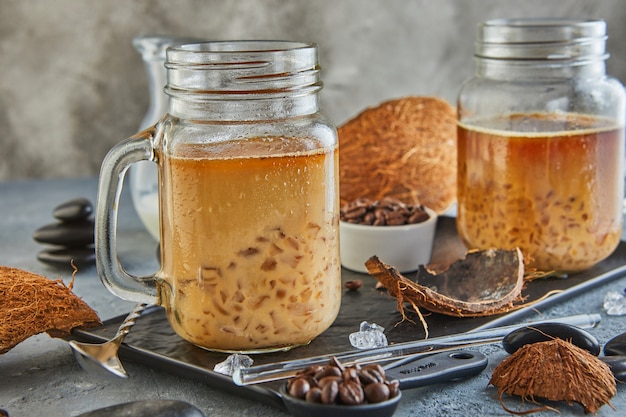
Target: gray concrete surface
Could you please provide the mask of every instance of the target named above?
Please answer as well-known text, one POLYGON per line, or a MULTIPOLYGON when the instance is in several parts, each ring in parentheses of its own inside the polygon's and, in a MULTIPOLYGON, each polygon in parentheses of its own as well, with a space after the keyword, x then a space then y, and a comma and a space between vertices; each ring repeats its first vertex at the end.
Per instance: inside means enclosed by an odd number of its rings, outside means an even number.
MULTIPOLYGON (((126 380, 97 378, 80 369, 67 343, 44 334, 30 338, 7 353, 0 355, 0 408, 8 411, 11 417, 61 417, 74 416, 87 411, 128 401, 144 399, 170 399, 186 401, 201 409, 207 417, 248 417, 287 416, 281 410, 229 394, 217 388, 155 369, 130 362, 124 364, 131 377, 126 380)), ((51 210, 60 203, 79 196, 95 199, 96 179, 71 179, 73 180, 11 181, 0 182, 0 264, 26 269, 54 279, 61 278, 68 284, 72 271, 47 266, 36 261, 36 253, 43 248, 30 238, 38 227, 51 221, 51 210)), ((489 357, 489 367, 479 376, 461 382, 442 384, 405 391, 395 417, 428 416, 507 416, 498 402, 497 391, 487 384, 494 368, 507 355, 500 346, 490 345, 479 349, 489 357)), ((122 263, 134 274, 151 273, 157 268, 154 258, 155 243, 141 225, 130 203, 128 196, 124 195, 120 206, 119 253, 122 263)), ((608 317, 602 311, 602 298, 608 290, 623 290, 626 286, 626 277, 622 277, 537 314, 545 319, 585 313, 602 314, 602 323, 590 331, 603 343, 613 336, 626 330, 626 317, 608 317)), ((86 268, 77 273, 74 290, 105 319, 127 313, 134 305, 110 294, 100 283, 94 268, 86 268)), ((626 411, 626 386, 619 383, 617 395, 611 400, 616 410, 604 405, 598 413, 599 417, 623 416, 626 411)), ((562 416, 584 416, 582 407, 557 403, 562 416)), ((555 416, 553 411, 535 414, 539 417, 555 416)), ((517 400, 508 400, 508 406, 519 407, 517 400)))
POLYGON ((454 103, 459 84, 473 73, 472 51, 476 24, 489 18, 554 16, 603 18, 608 22, 608 49, 612 53, 607 72, 626 82, 626 53, 622 45, 626 37, 626 5, 623 0, 398 0, 390 1, 368 0, 204 0, 133 0, 0 0, 0 179, 75 177, 95 175, 106 152, 112 145, 136 131, 148 106, 148 86, 141 59, 130 44, 135 35, 151 33, 193 36, 208 39, 287 39, 313 41, 319 43, 325 88, 322 93, 323 109, 336 124, 341 124, 363 109, 388 99, 408 95, 436 95, 454 103))

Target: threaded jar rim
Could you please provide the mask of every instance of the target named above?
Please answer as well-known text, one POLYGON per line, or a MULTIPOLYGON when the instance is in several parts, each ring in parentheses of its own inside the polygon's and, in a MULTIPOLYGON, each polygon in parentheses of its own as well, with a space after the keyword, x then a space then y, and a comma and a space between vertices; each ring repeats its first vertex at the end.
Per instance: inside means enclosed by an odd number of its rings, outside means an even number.
POLYGON ((316 93, 322 86, 319 76, 320 68, 318 62, 317 44, 313 43, 276 40, 242 40, 238 41, 214 41, 175 45, 167 49, 165 66, 168 70, 168 83, 165 92, 171 95, 187 92, 209 95, 238 95, 291 93, 298 94, 316 93))
POLYGON ((605 49, 606 38, 606 24, 603 20, 595 19, 539 18, 523 18, 521 19, 493 19, 479 24, 475 52, 476 58, 504 60, 541 60, 570 62, 572 61, 605 60, 609 57, 605 49))

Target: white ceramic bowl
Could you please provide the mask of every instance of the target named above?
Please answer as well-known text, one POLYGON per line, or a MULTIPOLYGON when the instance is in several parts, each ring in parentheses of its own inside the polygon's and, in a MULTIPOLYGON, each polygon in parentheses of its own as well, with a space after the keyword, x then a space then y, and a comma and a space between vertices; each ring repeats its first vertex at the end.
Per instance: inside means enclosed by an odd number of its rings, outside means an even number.
POLYGON ((430 217, 424 222, 415 224, 395 226, 376 226, 356 224, 340 221, 340 254, 342 267, 358 272, 367 273, 365 265, 366 260, 375 255, 383 262, 398 269, 402 273, 415 271, 422 265, 430 262, 437 221, 437 215, 433 210, 425 208, 430 217))

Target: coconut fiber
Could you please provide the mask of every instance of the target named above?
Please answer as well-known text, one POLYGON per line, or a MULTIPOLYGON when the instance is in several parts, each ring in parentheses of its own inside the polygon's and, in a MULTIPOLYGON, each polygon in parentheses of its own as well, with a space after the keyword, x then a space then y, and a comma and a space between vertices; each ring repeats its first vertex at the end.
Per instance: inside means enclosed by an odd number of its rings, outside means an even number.
POLYGON ((0 354, 5 353, 21 342, 34 335, 45 332, 54 337, 63 337, 69 335, 72 328, 79 327, 93 327, 102 324, 95 311, 73 293, 71 288, 73 281, 68 288, 61 280, 51 280, 43 276, 16 268, 0 266, 0 354))

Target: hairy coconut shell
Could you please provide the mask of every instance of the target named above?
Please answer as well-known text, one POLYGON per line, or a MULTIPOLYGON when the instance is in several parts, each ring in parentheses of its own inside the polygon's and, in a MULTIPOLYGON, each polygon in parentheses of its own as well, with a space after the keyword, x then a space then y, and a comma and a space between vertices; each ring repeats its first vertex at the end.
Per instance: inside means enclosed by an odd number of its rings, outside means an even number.
MULTIPOLYGON (((571 343, 557 338, 552 340, 525 345, 504 360, 496 367, 489 383, 497 387, 501 402, 503 393, 520 396, 523 401, 535 402, 539 398, 554 401, 564 401, 568 404, 579 403, 584 407, 585 413, 595 413, 605 404, 610 404, 610 400, 616 393, 616 383, 610 368, 595 356, 571 343)), ((543 407, 525 412, 541 411, 552 407, 543 407)), ((502 405, 507 411, 511 410, 502 405)))
POLYGON ((39 333, 46 332, 53 337, 61 337, 69 335, 71 329, 81 326, 86 327, 92 327, 102 324, 96 312, 92 309, 59 280, 50 280, 43 276, 15 268, 0 266, 0 354, 5 353, 24 340, 39 333))
POLYGON ((341 206, 361 198, 376 200, 391 197, 412 205, 422 204, 441 214, 456 200, 456 109, 445 101, 435 97, 409 96, 383 102, 377 106, 368 108, 338 128, 339 148, 340 199, 341 206))

